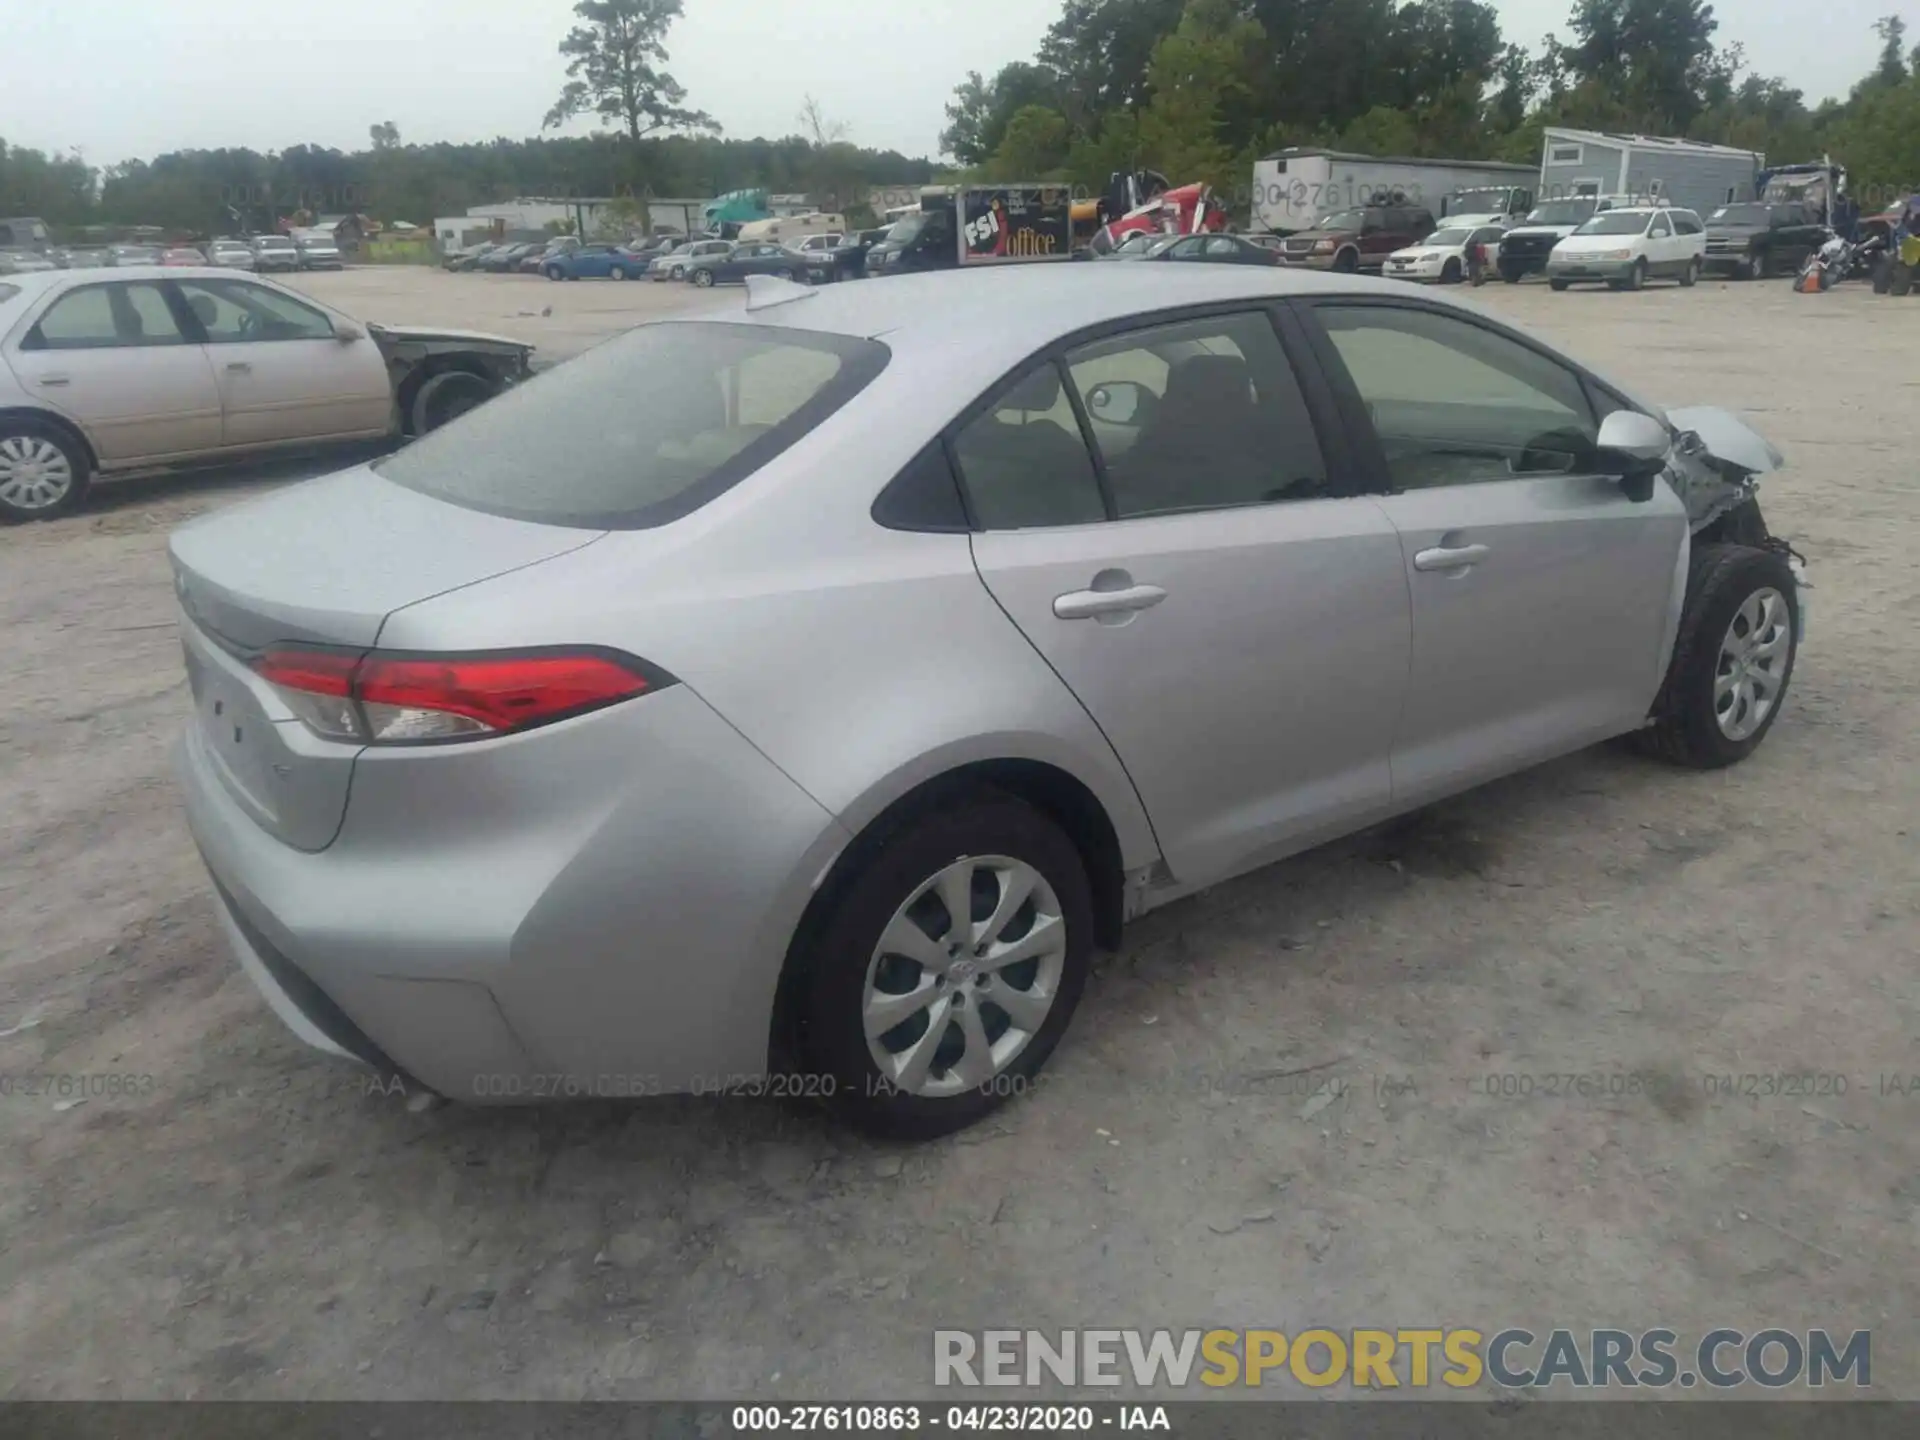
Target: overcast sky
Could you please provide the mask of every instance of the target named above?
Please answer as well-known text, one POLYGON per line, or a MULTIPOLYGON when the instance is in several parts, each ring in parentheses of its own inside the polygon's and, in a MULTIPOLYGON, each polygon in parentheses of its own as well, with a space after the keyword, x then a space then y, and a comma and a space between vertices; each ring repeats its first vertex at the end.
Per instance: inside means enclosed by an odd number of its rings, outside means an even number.
MULTIPOLYGON (((235 0, 0 0, 0 139, 42 150, 79 149, 95 165, 190 147, 246 146, 265 151, 304 142, 364 149, 370 123, 392 119, 407 142, 462 141, 533 135, 564 79, 555 46, 570 24, 570 0, 341 0, 259 6, 235 0)), ((1008 60, 1031 58, 1060 0, 686 0, 686 15, 669 34, 670 70, 733 137, 792 134, 803 97, 810 92, 857 144, 931 154, 952 89, 971 68, 990 74, 1008 60)), ((1920 40, 1917 0, 1722 0, 1720 41, 1741 41, 1752 69, 1785 77, 1814 100, 1845 91, 1872 63, 1878 46, 1869 26, 1878 14, 1904 10, 1920 40)), ((1506 0, 1498 5, 1507 37, 1532 47, 1564 21, 1572 0, 1506 0)))

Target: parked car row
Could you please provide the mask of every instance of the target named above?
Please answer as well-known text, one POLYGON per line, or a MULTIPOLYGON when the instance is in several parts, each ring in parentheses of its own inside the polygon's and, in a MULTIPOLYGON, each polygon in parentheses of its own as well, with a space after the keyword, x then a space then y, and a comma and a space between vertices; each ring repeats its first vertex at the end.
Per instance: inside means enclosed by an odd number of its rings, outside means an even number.
POLYGON ((0 274, 21 274, 60 270, 82 270, 156 265, 169 266, 213 266, 263 272, 345 268, 337 242, 323 231, 293 236, 265 235, 244 239, 224 236, 198 245, 152 245, 128 243, 96 247, 59 247, 42 252, 27 250, 0 250, 0 274))

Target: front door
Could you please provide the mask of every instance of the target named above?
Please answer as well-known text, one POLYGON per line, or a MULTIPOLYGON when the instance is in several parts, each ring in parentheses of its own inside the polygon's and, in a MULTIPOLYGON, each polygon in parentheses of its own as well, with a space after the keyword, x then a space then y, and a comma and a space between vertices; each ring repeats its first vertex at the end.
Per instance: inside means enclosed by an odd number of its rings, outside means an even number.
POLYGON ((221 430, 219 391, 204 348, 184 333, 160 283, 145 281, 86 284, 63 292, 16 341, 7 359, 28 395, 76 421, 92 441, 102 465, 111 466, 191 456, 219 449, 221 430))
POLYGON ((394 399, 384 358, 371 338, 340 339, 328 314, 279 289, 239 279, 183 279, 173 282, 207 338, 207 351, 220 386, 225 447, 246 448, 379 436, 391 430, 394 399))
POLYGON ((1406 302, 1340 300, 1311 307, 1324 329, 1322 354, 1349 407, 1355 431, 1377 439, 1383 507, 1399 532, 1413 621, 1412 663, 1392 759, 1395 805, 1415 805, 1632 728, 1644 721, 1662 679, 1663 644, 1689 529, 1684 504, 1664 483, 1638 504, 1596 468, 1597 408, 1621 408, 1560 361, 1486 322, 1406 302))
POLYGON ((1366 821, 1390 804, 1389 751, 1408 660, 1409 614, 1397 535, 1375 500, 1351 495, 1329 471, 1301 390, 1268 314, 1256 309, 1133 329, 1038 364, 954 435, 954 450, 977 522, 975 563, 994 597, 1100 724, 1135 783, 1176 881, 1203 884, 1366 821))

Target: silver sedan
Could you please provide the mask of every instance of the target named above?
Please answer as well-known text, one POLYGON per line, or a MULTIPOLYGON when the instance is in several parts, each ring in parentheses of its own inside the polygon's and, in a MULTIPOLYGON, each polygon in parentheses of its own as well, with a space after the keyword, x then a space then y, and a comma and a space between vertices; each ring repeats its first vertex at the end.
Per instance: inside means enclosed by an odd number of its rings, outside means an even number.
POLYGON ((753 1087, 823 1099, 875 1132, 924 1137, 965 1125, 1027 1087, 1069 1025, 1095 952, 1143 912, 1321 841, 1615 735, 1693 767, 1746 757, 1780 716, 1800 637, 1799 563, 1760 519, 1754 486, 1782 457, 1724 411, 1666 411, 1473 308, 1383 282, 1244 267, 1028 266, 819 290, 755 276, 744 301, 630 332, 393 456, 190 523, 170 542, 195 713, 179 752, 187 809, 237 960, 302 1040, 458 1099, 486 1103, 753 1087))

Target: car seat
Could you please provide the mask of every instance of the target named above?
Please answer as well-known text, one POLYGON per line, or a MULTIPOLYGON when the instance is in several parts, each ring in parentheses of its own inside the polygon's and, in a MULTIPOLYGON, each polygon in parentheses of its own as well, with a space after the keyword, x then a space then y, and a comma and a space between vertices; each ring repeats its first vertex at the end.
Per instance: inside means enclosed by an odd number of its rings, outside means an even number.
POLYGON ((1085 523, 1101 520, 1105 514, 1087 449, 1076 428, 1070 432, 1057 418, 1064 392, 1058 369, 1050 364, 1035 370, 995 403, 994 409, 961 431, 955 446, 959 465, 977 514, 992 528, 1020 528, 1085 523), (1021 422, 1001 419, 1006 412, 1022 412, 1021 422))

